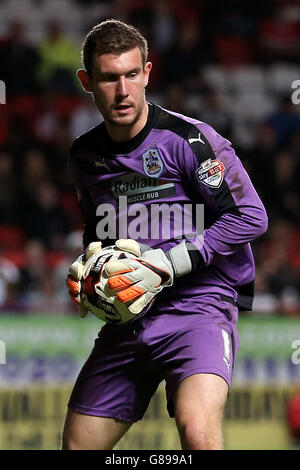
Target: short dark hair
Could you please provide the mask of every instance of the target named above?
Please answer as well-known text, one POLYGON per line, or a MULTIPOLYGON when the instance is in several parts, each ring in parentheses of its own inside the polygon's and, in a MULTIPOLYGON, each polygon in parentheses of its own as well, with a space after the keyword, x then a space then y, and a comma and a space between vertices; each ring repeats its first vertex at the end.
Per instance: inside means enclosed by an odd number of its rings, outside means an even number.
POLYGON ((148 47, 146 39, 142 35, 136 28, 119 20, 109 19, 94 26, 90 32, 86 36, 82 48, 82 61, 88 75, 91 76, 92 72, 93 58, 94 54, 101 55, 106 53, 119 54, 129 51, 137 47, 140 49, 143 66, 144 67, 147 61, 148 53, 148 47))

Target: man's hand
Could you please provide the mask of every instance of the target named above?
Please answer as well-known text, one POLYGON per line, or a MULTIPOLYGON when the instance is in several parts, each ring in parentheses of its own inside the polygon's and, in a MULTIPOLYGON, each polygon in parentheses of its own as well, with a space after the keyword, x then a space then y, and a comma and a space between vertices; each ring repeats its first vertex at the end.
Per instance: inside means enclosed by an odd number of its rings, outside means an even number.
MULTIPOLYGON (((118 302, 124 304, 128 304, 128 309, 135 314, 141 313, 143 309, 151 304, 157 294, 165 287, 173 285, 174 278, 191 272, 191 262, 184 241, 166 253, 160 249, 151 249, 141 252, 141 256, 134 259, 120 259, 116 261, 108 262, 105 267, 105 272, 108 277, 107 285, 115 295, 118 302)), ((131 240, 125 239, 121 239, 116 242, 117 247, 121 250, 131 252, 130 247, 131 240)))
POLYGON ((85 317, 89 311, 105 322, 116 323, 126 323, 146 314, 155 299, 156 295, 165 287, 172 286, 174 278, 191 272, 192 264, 184 241, 166 253, 160 249, 151 249, 140 244, 134 240, 126 239, 117 240, 114 246, 103 248, 101 242, 94 242, 89 245, 85 253, 79 257, 70 267, 66 282, 72 300, 79 308, 81 317, 85 317))
POLYGON ((81 317, 85 317, 88 312, 88 308, 84 304, 81 299, 81 281, 83 277, 86 267, 86 262, 90 259, 93 254, 102 249, 102 245, 101 242, 92 242, 88 247, 85 253, 79 256, 74 263, 70 266, 68 275, 66 279, 67 289, 68 287, 70 297, 75 304, 79 307, 80 315, 81 317))
POLYGON ((133 240, 127 240, 126 247, 126 252, 116 245, 103 248, 101 242, 94 242, 88 245, 86 252, 77 258, 75 262, 70 266, 66 282, 69 293, 72 300, 79 308, 81 318, 85 317, 89 311, 98 318, 106 322, 113 323, 126 323, 136 318, 135 313, 131 312, 126 304, 119 302, 112 291, 107 285, 108 278, 105 272, 104 266, 111 259, 116 260, 120 258, 124 259, 128 256, 134 258, 141 256, 140 244, 133 240))

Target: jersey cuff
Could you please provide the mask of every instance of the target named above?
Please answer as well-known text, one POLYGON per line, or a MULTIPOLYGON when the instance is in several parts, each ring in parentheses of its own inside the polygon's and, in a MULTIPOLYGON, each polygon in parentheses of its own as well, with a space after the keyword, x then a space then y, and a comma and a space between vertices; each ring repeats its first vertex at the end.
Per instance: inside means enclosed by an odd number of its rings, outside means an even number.
POLYGON ((187 242, 186 240, 186 247, 191 260, 192 267, 192 271, 197 271, 203 267, 205 266, 204 260, 201 254, 197 248, 192 242, 187 242))

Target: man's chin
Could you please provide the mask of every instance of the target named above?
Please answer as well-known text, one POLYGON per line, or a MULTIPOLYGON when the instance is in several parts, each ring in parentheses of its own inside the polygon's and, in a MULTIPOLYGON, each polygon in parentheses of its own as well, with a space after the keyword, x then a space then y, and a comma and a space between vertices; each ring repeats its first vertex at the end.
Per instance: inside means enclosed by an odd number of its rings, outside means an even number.
POLYGON ((130 118, 126 118, 122 117, 124 118, 111 119, 110 122, 112 124, 119 127, 125 127, 132 126, 136 121, 132 117, 130 118))
POLYGON ((136 123, 139 117, 138 114, 133 114, 135 115, 129 115, 113 117, 109 117, 111 118, 106 120, 109 122, 110 122, 110 124, 120 127, 132 126, 133 125, 136 123))

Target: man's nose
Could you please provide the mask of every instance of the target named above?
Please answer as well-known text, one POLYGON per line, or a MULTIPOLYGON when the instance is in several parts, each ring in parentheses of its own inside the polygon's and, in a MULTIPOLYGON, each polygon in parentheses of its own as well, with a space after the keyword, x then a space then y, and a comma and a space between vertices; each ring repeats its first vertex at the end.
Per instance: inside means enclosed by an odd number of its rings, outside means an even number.
POLYGON ((117 84, 117 88, 116 91, 118 96, 126 96, 128 95, 126 82, 126 78, 124 77, 120 77, 117 84))

